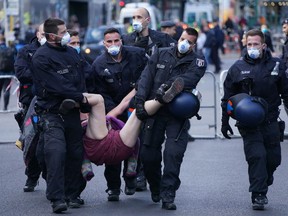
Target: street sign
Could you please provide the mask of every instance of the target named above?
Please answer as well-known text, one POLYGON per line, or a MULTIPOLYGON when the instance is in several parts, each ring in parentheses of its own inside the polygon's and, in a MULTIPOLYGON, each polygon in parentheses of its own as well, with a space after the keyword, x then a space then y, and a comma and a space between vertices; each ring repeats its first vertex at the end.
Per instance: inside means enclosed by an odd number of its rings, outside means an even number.
POLYGON ((19 15, 19 0, 6 0, 6 15, 10 15, 15 16, 19 15))

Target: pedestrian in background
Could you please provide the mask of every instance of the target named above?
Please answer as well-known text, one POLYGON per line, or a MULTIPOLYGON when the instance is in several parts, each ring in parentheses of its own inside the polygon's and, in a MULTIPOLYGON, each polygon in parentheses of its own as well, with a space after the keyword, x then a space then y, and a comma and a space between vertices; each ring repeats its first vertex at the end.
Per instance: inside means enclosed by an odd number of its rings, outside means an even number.
POLYGON ((83 202, 79 197, 81 192, 81 188, 83 179, 81 172, 81 168, 83 157, 82 129, 80 121, 79 108, 73 109, 66 113, 61 111, 63 110, 60 106, 63 100, 68 98, 80 103, 82 109, 86 101, 82 93, 86 92, 82 61, 75 49, 66 45, 70 41, 70 36, 67 31, 65 23, 63 20, 56 18, 48 18, 44 23, 44 30, 47 41, 43 46, 39 47, 33 56, 32 61, 32 71, 37 99, 35 106, 35 111, 40 117, 40 124, 44 139, 44 154, 47 170, 47 184, 46 195, 47 199, 51 201, 52 207, 54 213, 59 213, 67 210, 67 204, 73 208, 79 208, 83 202))
MULTIPOLYGON (((0 34, 0 75, 14 75, 14 62, 16 53, 14 48, 9 46, 7 47, 5 42, 5 38, 3 34, 0 34)), ((10 98, 10 92, 12 79, 10 78, 1 78, 0 81, 0 100, 1 98, 2 92, 4 96, 4 104, 3 109, 4 111, 8 111, 8 107, 10 98)))
POLYGON ((282 50, 282 54, 281 58, 282 58, 287 68, 288 66, 288 18, 286 18, 282 23, 282 31, 285 35, 286 37, 282 50))
POLYGON ((168 109, 164 107, 160 109, 155 115, 149 116, 145 110, 144 101, 155 98, 157 90, 162 91, 170 87, 172 83, 176 78, 181 77, 184 81, 184 90, 191 90, 195 88, 205 72, 207 66, 204 57, 197 54, 193 50, 197 42, 198 33, 195 29, 187 27, 183 32, 178 42, 178 46, 162 49, 161 48, 151 57, 140 78, 137 91, 135 98, 136 108, 136 114, 138 118, 144 121, 144 139, 141 150, 141 160, 143 164, 145 175, 149 183, 151 194, 151 198, 153 202, 160 202, 162 199, 162 208, 168 210, 176 210, 176 205, 174 202, 176 194, 181 182, 179 177, 180 169, 186 149, 188 141, 188 135, 189 119, 176 117, 170 113, 168 109), (164 142, 163 160, 164 166, 162 174, 162 146, 164 142), (165 86, 161 86, 164 82, 165 86), (167 137, 165 142, 165 136, 167 137))
MULTIPOLYGON (((222 125, 221 130, 225 138, 231 139, 227 132, 233 133, 232 129, 229 124, 229 116, 227 112, 227 102, 233 96, 245 93, 255 99, 253 100, 259 102, 265 114, 262 121, 258 125, 254 125, 253 119, 249 122, 243 123, 245 116, 239 119, 236 124, 243 140, 245 157, 248 164, 249 185, 249 192, 251 192, 252 209, 261 211, 268 202, 267 196, 268 188, 273 184, 274 176, 274 172, 281 162, 280 129, 277 120, 279 116, 279 108, 282 98, 286 109, 288 106, 288 79, 285 72, 287 68, 281 59, 272 57, 271 52, 266 46, 263 32, 259 29, 251 29, 246 34, 246 42, 247 50, 244 56, 230 67, 224 83, 224 95, 222 99, 222 125)), ((243 104, 244 107, 252 112, 253 108, 251 104, 243 104)), ((257 114, 262 113, 260 109, 255 113, 257 114)))
MULTIPOLYGON (((118 116, 115 116, 114 110, 122 100, 135 86, 146 64, 147 60, 144 49, 141 49, 137 47, 127 46, 122 46, 121 36, 118 30, 114 28, 109 28, 104 33, 104 45, 106 51, 93 62, 93 79, 95 84, 93 92, 96 93, 101 94, 104 99, 106 114, 116 117, 124 122, 128 120, 127 110, 126 110, 118 116)), ((119 199, 121 183, 121 162, 114 165, 106 165, 104 174, 107 182, 108 201, 118 201, 119 199)), ((125 182, 125 189, 124 191, 126 195, 134 195, 136 188, 136 176, 127 176, 123 175, 125 182)), ((127 167, 127 160, 124 164, 124 169, 123 173, 126 173, 127 167)))

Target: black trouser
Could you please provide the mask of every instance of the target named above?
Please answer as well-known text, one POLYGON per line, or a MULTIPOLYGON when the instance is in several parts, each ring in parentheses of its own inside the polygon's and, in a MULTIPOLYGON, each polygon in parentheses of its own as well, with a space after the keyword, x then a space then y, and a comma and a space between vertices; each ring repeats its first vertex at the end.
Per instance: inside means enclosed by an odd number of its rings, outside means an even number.
POLYGON ((38 180, 42 170, 39 164, 37 159, 36 154, 31 158, 31 159, 28 164, 25 170, 25 174, 28 178, 29 179, 34 180, 32 181, 36 181, 38 180))
POLYGON ((245 156, 248 164, 248 168, 249 180, 250 184, 249 191, 253 193, 261 193, 266 194, 268 190, 268 186, 273 183, 273 174, 276 169, 281 163, 281 157, 280 134, 279 126, 276 120, 275 122, 266 123, 256 128, 251 129, 238 126, 239 131, 243 139, 245 156))
POLYGON ((215 71, 218 72, 221 70, 221 61, 219 55, 218 49, 219 49, 217 45, 216 47, 212 47, 211 50, 211 57, 212 63, 213 63, 215 67, 215 71))
POLYGON ((141 149, 141 158, 143 165, 145 175, 150 186, 150 191, 153 193, 160 193, 163 202, 173 202, 175 197, 175 193, 178 189, 181 182, 179 178, 180 169, 188 141, 188 120, 180 120, 170 116, 162 116, 158 115, 153 119, 148 119, 145 124, 144 132, 145 134, 143 145, 141 149), (166 133, 166 137, 165 148, 163 154, 163 158, 164 166, 162 178, 161 179, 162 144, 165 138, 166 133), (179 140, 175 140, 179 135, 179 140))
POLYGON ((46 193, 47 199, 52 200, 50 201, 69 199, 74 199, 79 196, 83 188, 84 179, 81 173, 81 167, 83 159, 82 126, 81 128, 79 110, 73 110, 66 115, 62 115, 50 113, 41 114, 41 120, 43 129, 44 145, 44 156, 47 169, 47 188, 46 193))

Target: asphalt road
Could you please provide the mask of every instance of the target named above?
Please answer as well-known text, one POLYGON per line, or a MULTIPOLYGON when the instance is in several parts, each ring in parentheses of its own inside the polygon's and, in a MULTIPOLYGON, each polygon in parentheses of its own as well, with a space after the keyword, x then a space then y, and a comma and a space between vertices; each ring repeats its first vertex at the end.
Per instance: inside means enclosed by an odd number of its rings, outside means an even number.
MULTIPOLYGON (((107 202, 106 185, 103 173, 105 168, 93 166, 95 177, 87 185, 82 197, 85 201, 85 205, 79 209, 69 209, 64 215, 123 215, 128 216, 141 215, 178 215, 213 216, 259 216, 288 216, 287 202, 288 174, 288 143, 286 139, 282 144, 282 163, 276 171, 274 184, 270 188, 268 194, 269 203, 264 211, 253 211, 251 207, 247 169, 247 165, 244 157, 242 140, 238 138, 230 140, 221 139, 219 132, 219 73, 215 77, 209 74, 199 85, 203 94, 202 106, 207 108, 201 108, 200 113, 203 117, 201 121, 191 119, 192 125, 190 131, 198 139, 188 144, 181 170, 180 177, 182 182, 175 199, 177 210, 173 211, 161 210, 161 204, 155 204, 151 200, 149 191, 139 192, 132 196, 128 196, 121 192, 120 202, 107 202), (214 83, 216 92, 216 101, 215 108, 213 108, 214 94, 213 95, 214 83), (215 82, 210 80, 215 78, 215 82)), ((24 174, 25 168, 22 157, 22 153, 13 143, 19 136, 17 125, 13 118, 14 112, 0 114, 0 216, 24 216, 53 215, 49 201, 45 197, 45 183, 42 178, 34 193, 24 193, 23 188, 26 178, 24 174)), ((229 54, 223 57, 222 69, 228 69, 238 56, 229 54)), ((17 100, 12 97, 10 110, 15 110, 17 100)), ((208 70, 213 71, 213 67, 209 66, 208 70)), ((124 183, 121 188, 124 192, 124 183)), ((287 118, 285 114, 284 121, 287 118)))

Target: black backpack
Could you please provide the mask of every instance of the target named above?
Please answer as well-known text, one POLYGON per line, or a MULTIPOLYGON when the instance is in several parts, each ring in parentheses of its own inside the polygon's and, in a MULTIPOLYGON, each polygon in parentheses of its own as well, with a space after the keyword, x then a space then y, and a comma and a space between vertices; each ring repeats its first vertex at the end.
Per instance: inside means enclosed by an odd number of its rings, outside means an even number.
POLYGON ((15 61, 14 57, 15 53, 13 48, 9 47, 1 47, 0 50, 0 71, 3 72, 9 72, 14 71, 14 61, 15 61))

